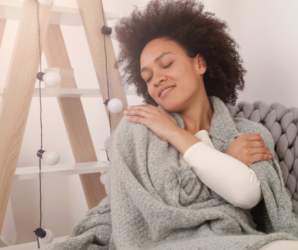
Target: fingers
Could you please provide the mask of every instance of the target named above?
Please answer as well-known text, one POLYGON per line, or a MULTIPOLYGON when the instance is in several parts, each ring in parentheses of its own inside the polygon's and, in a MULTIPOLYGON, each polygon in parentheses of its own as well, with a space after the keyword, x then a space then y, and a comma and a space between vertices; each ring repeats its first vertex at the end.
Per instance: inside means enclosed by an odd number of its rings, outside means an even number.
POLYGON ((255 162, 259 161, 263 161, 272 159, 274 156, 266 145, 261 135, 259 133, 257 134, 249 134, 238 136, 237 146, 242 149, 241 152, 244 158, 243 162, 248 166, 255 162))
POLYGON ((150 104, 145 104, 147 105, 140 105, 128 106, 127 109, 131 111, 134 110, 144 110, 148 112, 149 113, 155 113, 165 111, 161 109, 154 106, 150 104))
POLYGON ((251 155, 260 155, 256 157, 264 157, 264 159, 269 158, 267 157, 271 158, 275 156, 274 155, 269 149, 266 145, 263 139, 259 133, 255 134, 248 134, 246 138, 249 142, 250 150, 251 155), (262 154, 265 155, 267 156, 262 156, 262 154))
POLYGON ((270 150, 266 147, 264 148, 265 147, 261 147, 259 148, 252 148, 250 149, 250 153, 251 155, 260 154, 265 154, 273 157, 275 155, 273 154, 272 154, 270 150))
POLYGON ((250 147, 262 147, 267 148, 267 147, 263 139, 260 134, 247 134, 245 138, 249 143, 250 147))
POLYGON ((250 159, 253 163, 259 161, 264 161, 272 159, 273 157, 267 154, 254 154, 256 155, 252 155, 250 159))
POLYGON ((263 141, 263 139, 260 134, 246 134, 248 135, 244 135, 246 136, 246 140, 253 141, 263 141))
POLYGON ((253 155, 254 154, 260 153, 272 155, 274 156, 270 150, 266 145, 264 142, 265 141, 250 141, 249 144, 250 149, 253 155))
POLYGON ((125 113, 123 114, 128 115, 136 115, 144 117, 150 117, 153 115, 145 110, 141 109, 130 109, 123 112, 125 113))

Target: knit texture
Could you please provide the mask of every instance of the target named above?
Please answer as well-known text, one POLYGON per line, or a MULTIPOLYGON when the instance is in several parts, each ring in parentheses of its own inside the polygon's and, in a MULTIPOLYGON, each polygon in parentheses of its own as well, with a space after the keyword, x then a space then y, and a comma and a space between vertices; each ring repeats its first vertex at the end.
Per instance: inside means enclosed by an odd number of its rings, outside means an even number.
MULTIPOLYGON (((113 146, 113 156, 111 178, 111 190, 108 196, 101 201, 98 206, 88 211, 86 218, 75 225, 71 234, 66 241, 49 245, 41 249, 47 250, 60 249, 67 250, 74 249, 89 250, 93 249, 126 250, 171 250, 218 250, 222 249, 235 250, 256 250, 267 243, 276 240, 298 240, 298 217, 292 210, 291 201, 285 189, 280 167, 275 159, 253 163, 250 167, 254 170, 261 184, 264 199, 251 211, 257 210, 262 216, 258 220, 258 229, 253 229, 249 224, 248 218, 240 208, 235 207, 202 183, 195 173, 191 170, 189 164, 179 167, 178 162, 179 151, 170 144, 161 140, 149 129, 145 125, 127 121, 124 115, 114 133, 113 146)), ((225 153, 230 143, 240 135, 260 132, 265 144, 274 153, 274 141, 269 131, 261 125, 243 118, 232 118, 226 106, 218 97, 208 96, 209 100, 214 112, 211 123, 209 134, 215 148, 221 152, 225 153)), ((178 113, 165 111, 177 121, 179 127, 184 129, 184 122, 178 113)))
POLYGON ((292 107, 288 108, 279 102, 275 102, 269 105, 261 100, 259 100, 252 103, 243 100, 234 106, 227 104, 226 105, 233 119, 239 117, 248 119, 266 127, 270 132, 274 140, 275 154, 274 158, 278 161, 282 174, 285 185, 285 188, 292 202, 293 210, 298 215, 298 138, 297 134, 298 130, 298 107, 292 107))

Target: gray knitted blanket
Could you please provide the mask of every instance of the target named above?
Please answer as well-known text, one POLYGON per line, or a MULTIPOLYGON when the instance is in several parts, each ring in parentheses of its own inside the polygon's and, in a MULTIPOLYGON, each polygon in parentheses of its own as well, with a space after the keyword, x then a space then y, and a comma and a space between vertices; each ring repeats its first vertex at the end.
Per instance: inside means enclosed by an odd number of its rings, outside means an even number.
MULTIPOLYGON (((292 210, 291 200, 286 192, 280 168, 278 162, 274 159, 256 162, 250 166, 255 172, 260 182, 264 199, 251 211, 258 225, 257 229, 252 229, 244 212, 239 208, 235 207, 202 183, 195 173, 191 170, 189 165, 178 166, 179 151, 170 144, 161 140, 149 129, 144 125, 127 121, 124 116, 113 134, 113 154, 111 184, 111 190, 108 196, 101 201, 98 206, 88 211, 86 217, 75 225, 69 237, 63 242, 51 244, 41 249, 48 250, 58 249, 69 250, 77 249, 82 250, 108 249, 113 250, 157 250, 161 249, 166 250, 219 250, 223 249, 234 250, 256 250, 267 243, 277 240, 298 240, 298 217, 292 210)), ((274 142, 270 133, 264 126, 243 118, 232 118, 226 106, 218 97, 209 96, 209 100, 213 108, 214 112, 209 133, 211 139, 216 149, 224 153, 231 142, 241 134, 249 134, 259 132, 270 150, 274 153, 274 142)), ((179 126, 184 129, 184 123, 179 113, 168 113, 176 119, 179 126)))

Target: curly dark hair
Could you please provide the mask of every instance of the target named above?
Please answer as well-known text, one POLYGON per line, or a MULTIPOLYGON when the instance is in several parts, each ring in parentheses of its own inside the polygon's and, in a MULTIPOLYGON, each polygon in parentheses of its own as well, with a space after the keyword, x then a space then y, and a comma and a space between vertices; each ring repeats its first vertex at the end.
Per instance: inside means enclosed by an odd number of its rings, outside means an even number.
POLYGON ((156 38, 167 38, 175 42, 184 49, 185 53, 192 59, 199 53, 203 56, 207 65, 207 69, 203 76, 207 96, 214 95, 221 99, 225 104, 228 103, 234 106, 237 96, 236 89, 243 90, 245 84, 243 77, 247 71, 242 67, 242 60, 236 49, 239 46, 230 35, 226 33, 227 24, 214 16, 216 14, 209 12, 203 12, 204 6, 203 4, 194 0, 151 0, 142 13, 135 5, 131 16, 121 18, 115 25, 116 38, 119 42, 120 52, 117 61, 119 67, 122 66, 129 85, 134 84, 136 87, 137 95, 143 97, 146 104, 158 105, 153 98, 149 95, 146 83, 141 76, 140 71, 140 58, 142 51, 148 42, 156 38))

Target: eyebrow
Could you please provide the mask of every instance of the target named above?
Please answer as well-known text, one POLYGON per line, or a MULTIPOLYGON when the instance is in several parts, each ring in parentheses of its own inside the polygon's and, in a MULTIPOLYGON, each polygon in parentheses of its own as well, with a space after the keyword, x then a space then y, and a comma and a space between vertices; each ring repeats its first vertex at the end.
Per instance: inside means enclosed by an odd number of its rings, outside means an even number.
MULTIPOLYGON (((173 54, 170 52, 165 52, 163 53, 157 57, 154 61, 155 63, 159 60, 164 56, 170 53, 173 54)), ((149 68, 146 67, 143 67, 140 72, 141 73, 149 68)))

